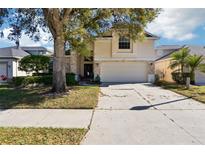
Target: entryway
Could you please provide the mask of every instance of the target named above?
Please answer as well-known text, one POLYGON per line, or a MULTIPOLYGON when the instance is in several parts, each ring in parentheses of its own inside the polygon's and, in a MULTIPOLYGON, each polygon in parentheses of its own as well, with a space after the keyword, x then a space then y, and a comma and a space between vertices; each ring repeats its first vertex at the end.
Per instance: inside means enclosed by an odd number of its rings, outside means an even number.
POLYGON ((94 77, 93 72, 93 64, 84 64, 84 78, 87 79, 93 79, 93 75, 94 77))

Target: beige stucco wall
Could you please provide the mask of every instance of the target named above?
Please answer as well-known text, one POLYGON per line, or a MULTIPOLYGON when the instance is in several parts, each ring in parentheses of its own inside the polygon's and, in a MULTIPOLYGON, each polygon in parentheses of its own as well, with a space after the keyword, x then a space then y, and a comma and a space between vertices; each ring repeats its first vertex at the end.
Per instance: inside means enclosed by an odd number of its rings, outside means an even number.
POLYGON ((66 54, 65 59, 65 63, 64 61, 65 65, 65 69, 66 73, 69 73, 70 71, 70 56, 67 56, 66 54))
POLYGON ((94 53, 95 59, 100 60, 102 60, 106 58, 121 58, 125 59, 134 58, 138 58, 140 61, 140 58, 144 60, 149 59, 156 59, 157 56, 155 50, 154 51, 154 46, 155 40, 153 39, 149 39, 145 38, 145 40, 141 41, 135 40, 137 41, 132 41, 131 39, 130 45, 130 49, 120 49, 118 48, 119 40, 119 34, 115 32, 115 34, 113 31, 112 37, 106 38, 99 38, 95 40, 94 47, 94 53))
POLYGON ((101 63, 94 63, 93 67, 94 79, 98 74, 100 77, 100 71, 101 63))
POLYGON ((155 73, 159 75, 160 79, 168 82, 174 82, 172 78, 172 75, 171 74, 173 71, 169 66, 171 62, 170 58, 165 60, 160 60, 156 62, 155 63, 155 73))
POLYGON ((97 39, 94 41, 94 59, 99 58, 109 58, 111 57, 112 47, 112 39, 108 38, 102 38, 100 39, 101 38, 97 39))
POLYGON ((136 55, 137 57, 144 58, 156 58, 157 55, 156 54, 154 47, 155 40, 151 39, 146 39, 142 41, 137 41, 133 43, 133 50, 135 51, 133 51, 136 55))

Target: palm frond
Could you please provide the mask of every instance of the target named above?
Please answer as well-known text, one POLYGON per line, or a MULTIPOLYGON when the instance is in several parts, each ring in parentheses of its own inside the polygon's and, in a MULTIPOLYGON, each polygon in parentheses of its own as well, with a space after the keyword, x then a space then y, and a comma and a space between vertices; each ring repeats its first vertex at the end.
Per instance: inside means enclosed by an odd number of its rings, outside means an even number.
POLYGON ((182 48, 178 51, 174 52, 171 56, 171 62, 169 67, 172 69, 182 66, 186 66, 186 58, 188 57, 189 53, 190 52, 188 48, 182 48))
POLYGON ((192 69, 196 69, 198 66, 199 68, 199 66, 203 60, 204 59, 202 55, 198 56, 199 55, 189 55, 187 58, 187 62, 188 66, 192 69))

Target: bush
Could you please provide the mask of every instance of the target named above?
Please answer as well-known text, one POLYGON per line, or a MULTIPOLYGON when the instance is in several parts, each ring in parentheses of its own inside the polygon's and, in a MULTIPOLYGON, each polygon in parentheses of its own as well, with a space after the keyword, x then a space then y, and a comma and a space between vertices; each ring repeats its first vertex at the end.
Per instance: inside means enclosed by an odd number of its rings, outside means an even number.
POLYGON ((26 77, 13 77, 12 82, 15 86, 18 86, 23 85, 25 78, 26 77))
POLYGON ((14 77, 13 80, 12 79, 14 85, 17 86, 26 86, 30 84, 38 84, 51 85, 52 83, 52 76, 48 75, 44 75, 46 76, 35 76, 19 77, 14 77))
POLYGON ((66 76, 66 84, 69 86, 76 85, 77 83, 76 79, 75 78, 75 74, 73 73, 67 73, 66 76))
MULTIPOLYGON (((15 86, 26 86, 30 84, 37 84, 52 85, 52 75, 43 75, 41 76, 32 76, 18 77, 14 77, 12 81, 15 86)), ((71 73, 67 73, 69 74, 66 74, 66 83, 68 86, 72 86, 77 84, 77 81, 75 79, 75 74, 71 73)))
POLYGON ((160 80, 160 78, 158 74, 155 74, 155 77, 154 84, 158 84, 158 83, 160 80))
POLYGON ((48 73, 42 72, 44 73, 37 73, 39 74, 35 73, 32 73, 32 76, 44 76, 48 75, 52 76, 52 73, 48 73))
POLYGON ((28 55, 30 56, 26 56, 21 59, 19 63, 19 69, 26 72, 34 72, 38 74, 41 71, 48 70, 50 61, 50 58, 46 56, 42 55, 28 55))
POLYGON ((190 73, 183 73, 183 74, 180 72, 172 72, 172 78, 176 83, 181 84, 185 84, 186 82, 186 78, 189 77, 190 77, 190 73))
POLYGON ((98 74, 95 78, 94 82, 98 84, 102 83, 101 82, 100 76, 98 74))

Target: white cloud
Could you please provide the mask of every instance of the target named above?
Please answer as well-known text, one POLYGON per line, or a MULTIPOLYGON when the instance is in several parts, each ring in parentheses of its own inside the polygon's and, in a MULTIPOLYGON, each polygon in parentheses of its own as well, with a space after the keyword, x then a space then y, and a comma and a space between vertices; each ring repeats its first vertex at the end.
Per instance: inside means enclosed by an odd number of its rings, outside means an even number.
MULTIPOLYGON (((49 41, 50 34, 42 31, 43 30, 40 30, 40 34, 41 38, 40 40, 36 42, 34 41, 26 35, 24 34, 21 36, 20 41, 20 46, 43 46, 51 49, 49 50, 52 50, 53 46, 53 45, 52 41, 49 41)), ((6 28, 2 30, 4 34, 4 37, 2 38, 0 38, 0 41, 6 44, 8 44, 8 46, 11 45, 15 45, 14 40, 13 42, 11 41, 7 38, 10 32, 11 28, 6 28)))
POLYGON ((189 40, 194 38, 198 36, 193 32, 200 26, 204 26, 205 24, 205 9, 164 9, 161 13, 155 20, 155 21, 148 25, 148 31, 149 31, 162 37, 167 39, 171 39, 180 41, 189 40))

